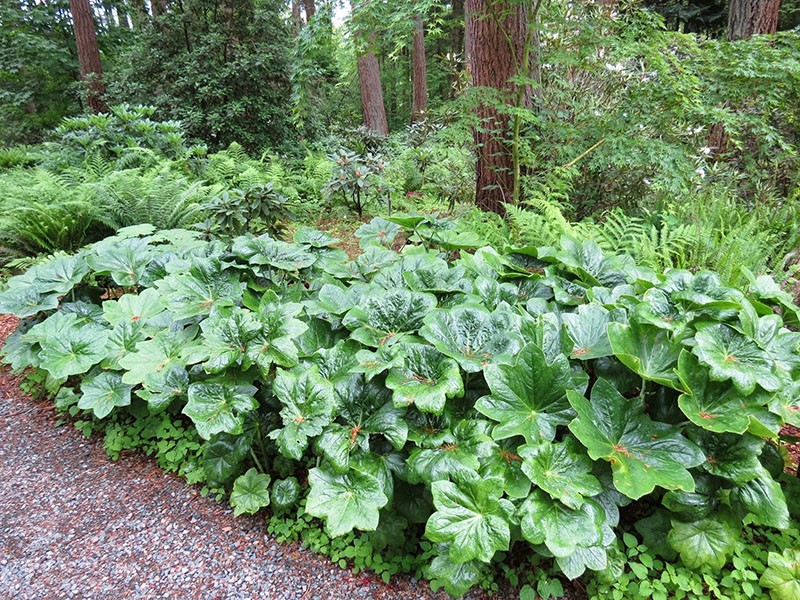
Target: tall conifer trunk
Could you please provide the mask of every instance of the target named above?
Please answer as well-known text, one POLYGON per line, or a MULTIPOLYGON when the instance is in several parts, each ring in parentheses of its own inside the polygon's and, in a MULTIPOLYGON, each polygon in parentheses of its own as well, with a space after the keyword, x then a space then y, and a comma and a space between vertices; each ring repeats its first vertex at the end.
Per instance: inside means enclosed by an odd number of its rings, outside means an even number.
POLYGON ((411 121, 415 122, 423 119, 427 106, 427 76, 425 47, 424 26, 421 16, 415 17, 415 28, 412 43, 412 84, 413 92, 411 121))
MULTIPOLYGON (((509 80, 522 69, 527 48, 529 10, 525 3, 509 3, 490 0, 466 0, 466 47, 473 86, 497 89, 512 105, 519 90, 509 80)), ((495 103, 483 103, 476 110, 481 124, 473 131, 477 150, 476 205, 484 210, 505 214, 503 202, 511 202, 514 191, 514 162, 509 134, 510 122, 507 114, 502 114, 495 103)), ((529 104, 531 95, 527 92, 523 96, 524 103, 529 104)))
POLYGON ((310 22, 311 19, 314 15, 316 11, 315 0, 303 0, 304 7, 306 16, 306 23, 310 22))
POLYGON ((363 122, 367 130, 388 137, 388 125, 381 84, 379 63, 374 51, 370 50, 367 54, 360 57, 357 62, 357 67, 362 105, 363 122))
POLYGON ((727 40, 731 41, 746 39, 754 35, 776 33, 781 0, 730 0, 727 40))
POLYGON ((76 40, 76 44, 81 78, 87 85, 86 101, 92 112, 97 113, 108 111, 108 107, 103 97, 105 93, 105 87, 102 81, 102 66, 96 36, 92 11, 88 0, 70 0, 70 8, 76 40))

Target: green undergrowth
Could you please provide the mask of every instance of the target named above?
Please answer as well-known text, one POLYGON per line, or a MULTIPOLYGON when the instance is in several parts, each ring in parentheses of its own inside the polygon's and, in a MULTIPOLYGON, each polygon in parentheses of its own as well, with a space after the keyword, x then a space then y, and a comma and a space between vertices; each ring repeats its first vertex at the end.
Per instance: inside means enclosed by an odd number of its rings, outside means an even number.
POLYGON ((492 248, 476 233, 432 216, 400 214, 362 224, 355 233, 362 252, 352 260, 329 233, 297 226, 289 243, 266 234, 206 240, 196 231, 133 226, 76 253, 36 264, 0 292, 0 311, 23 319, 4 347, 4 359, 14 370, 39 369, 30 385, 42 385, 85 433, 101 432, 111 456, 134 448, 154 455, 161 465, 228 497, 235 515, 272 511, 270 530, 277 538, 298 540, 338 562, 388 578, 403 570, 459 596, 477 585, 494 592, 507 580, 525 597, 558 595, 568 579, 588 581, 599 594, 661 593, 746 594, 754 579, 735 564, 743 560, 772 599, 797 598, 797 559, 791 540, 796 538, 798 479, 788 474, 782 426, 800 423, 800 310, 773 280, 744 271, 746 286, 730 288, 713 271, 649 270, 623 255, 606 254, 595 242, 564 237, 553 246, 492 248), (776 533, 762 555, 747 554, 748 541, 776 533), (705 575, 725 573, 710 584, 705 575))

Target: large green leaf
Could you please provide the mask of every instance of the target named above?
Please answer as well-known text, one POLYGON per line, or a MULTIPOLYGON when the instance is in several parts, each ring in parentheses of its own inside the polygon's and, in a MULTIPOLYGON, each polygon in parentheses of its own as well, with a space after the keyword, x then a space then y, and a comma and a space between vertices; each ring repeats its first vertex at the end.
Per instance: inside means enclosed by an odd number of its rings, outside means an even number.
POLYGON ((206 319, 200 325, 203 332, 203 346, 204 361, 203 366, 207 373, 218 373, 235 364, 239 364, 246 370, 250 365, 249 358, 244 357, 249 344, 253 341, 261 330, 261 324, 258 320, 250 311, 237 307, 216 310, 206 319))
POLYGON ((109 274, 118 285, 128 287, 140 285, 145 274, 146 270, 154 255, 154 250, 148 238, 129 238, 125 239, 109 238, 94 245, 90 252, 86 254, 86 261, 97 274, 109 274))
POLYGON ((222 486, 243 470, 243 462, 250 448, 252 437, 244 435, 232 435, 223 433, 216 436, 203 446, 203 468, 207 478, 212 484, 222 486))
POLYGON ((258 404, 254 397, 257 388, 251 386, 209 382, 192 383, 188 389, 188 401, 181 412, 191 418, 200 436, 207 440, 216 434, 223 432, 234 434, 241 433, 245 418, 245 414, 257 408, 258 404))
POLYGON ((568 335, 575 344, 570 357, 582 360, 586 360, 613 355, 613 351, 609 339, 607 331, 610 322, 623 320, 625 315, 624 311, 617 309, 611 312, 598 304, 585 304, 579 306, 575 313, 567 313, 562 316, 568 335))
POLYGON ((726 564, 728 557, 735 549, 738 534, 732 525, 724 518, 714 517, 692 522, 672 521, 673 528, 667 538, 671 547, 679 553, 684 564, 691 569, 697 569, 704 565, 709 565, 712 569, 719 570, 726 564))
POLYGON ((163 295, 166 305, 176 320, 210 314, 213 308, 233 306, 241 299, 243 290, 238 273, 231 270, 217 258, 209 258, 193 257, 187 270, 171 273, 167 278, 157 282, 157 290, 163 295))
POLYGON ((230 499, 231 506, 234 508, 234 516, 239 516, 243 514, 254 514, 260 509, 269 505, 270 501, 269 491, 270 475, 257 472, 255 468, 250 468, 246 473, 238 477, 235 481, 231 492, 230 499))
POLYGON ((521 520, 521 528, 523 537, 532 544, 544 544, 555 557, 566 557, 576 552, 579 547, 590 547, 602 543, 605 513, 600 505, 592 501, 585 501, 580 509, 574 510, 551 498, 542 491, 535 489, 518 510, 521 520))
POLYGON ((326 425, 330 424, 335 404, 332 386, 319 375, 316 366, 298 373, 278 369, 272 389, 283 405, 280 411, 283 427, 270 433, 270 437, 276 441, 282 455, 299 461, 308 446, 308 438, 320 435, 326 425))
POLYGON ((166 409, 175 398, 183 397, 188 393, 189 381, 189 375, 185 368, 179 365, 173 365, 151 376, 145 382, 146 387, 136 391, 137 395, 147 401, 150 412, 154 413, 166 409))
POLYGON ((444 408, 446 399, 462 395, 464 390, 459 367, 455 361, 446 357, 433 347, 422 344, 409 344, 401 346, 402 366, 391 368, 386 379, 386 386, 393 390, 393 399, 395 406, 404 407, 414 404, 420 411, 440 414, 444 408))
POLYGON ((719 434, 704 430, 696 430, 690 434, 690 439, 700 447, 705 457, 705 461, 702 466, 706 472, 729 481, 735 484, 743 484, 760 476, 762 472, 762 468, 759 458, 765 441, 749 433, 740 435, 730 434, 719 434))
POLYGON ((132 386, 124 384, 119 373, 111 372, 105 372, 84 380, 81 384, 82 395, 78 403, 79 408, 85 410, 92 410, 97 418, 101 419, 107 416, 115 407, 130 406, 132 386))
POLYGON ((471 588, 479 582, 483 576, 484 564, 476 560, 465 562, 454 562, 446 551, 447 545, 441 544, 445 548, 445 552, 435 557, 424 571, 426 576, 431 582, 432 589, 437 589, 436 585, 444 587, 445 591, 453 597, 461 597, 471 588))
POLYGON ((274 507, 280 510, 284 510, 291 509, 296 503, 300 497, 301 489, 299 483, 295 477, 289 477, 285 479, 276 480, 273 484, 271 498, 274 507))
POLYGON ((503 365, 487 367, 485 371, 486 380, 492 392, 491 396, 480 398, 475 405, 476 410, 497 422, 492 432, 493 439, 503 439, 522 434, 528 443, 534 444, 541 440, 554 440, 556 426, 568 424, 574 415, 566 395, 567 389, 582 391, 582 386, 574 382, 568 359, 562 355, 557 356, 552 363, 548 363, 543 351, 535 344, 528 344, 518 353, 515 365, 503 365))
POLYGON ((331 247, 337 244, 340 240, 322 231, 306 226, 299 226, 295 231, 293 235, 293 239, 295 243, 315 248, 324 248, 331 247))
POLYGON ((637 499, 653 491, 656 486, 671 489, 694 491, 694 480, 688 469, 702 464, 705 458, 699 448, 681 435, 678 429, 662 423, 652 421, 644 413, 641 401, 625 399, 607 380, 599 379, 592 388, 591 401, 577 393, 568 390, 568 399, 579 415, 568 427, 587 449, 591 458, 608 460, 611 464, 614 484, 617 489, 632 499, 637 499))
POLYGON ((759 584, 769 589, 772 600, 797 600, 800 596, 800 549, 784 549, 782 555, 772 552, 768 553, 768 567, 759 580, 759 584))
POLYGON ((42 293, 31 287, 10 287, 0 293, 0 314, 12 314, 19 318, 24 318, 35 315, 40 312, 52 310, 57 308, 59 303, 59 294, 56 292, 42 293))
POLYGON ((322 467, 310 469, 308 474, 309 492, 306 504, 306 513, 325 520, 325 529, 331 537, 341 536, 355 529, 371 531, 378 527, 380 509, 388 503, 388 498, 383 492, 377 479, 371 475, 357 471, 350 471, 346 473, 337 473, 322 467))
POLYGON ((123 382, 131 385, 144 384, 146 388, 158 383, 159 376, 174 366, 182 367, 186 364, 182 357, 188 344, 192 342, 197 334, 198 328, 195 326, 177 330, 162 330, 152 339, 136 343, 136 352, 128 354, 119 359, 119 365, 127 371, 123 376, 123 382))
POLYGON ((315 256, 300 246, 274 240, 268 236, 258 237, 240 237, 235 239, 232 246, 232 251, 234 255, 252 265, 267 265, 274 268, 286 271, 296 271, 311 266, 316 260, 315 256))
POLYGON ((424 481, 429 482, 450 478, 458 473, 466 471, 478 471, 481 458, 489 456, 492 452, 493 444, 486 432, 488 423, 479 421, 462 420, 450 431, 444 431, 437 435, 431 435, 430 441, 436 443, 435 447, 423 448, 417 447, 411 453, 408 460, 409 480, 413 483, 424 481))
POLYGON ((462 563, 477 559, 489 563, 496 552, 508 550, 510 539, 509 521, 513 512, 513 507, 509 501, 501 498, 503 491, 502 481, 494 478, 480 478, 477 474, 468 472, 461 476, 457 477, 455 482, 447 481, 437 481, 432 483, 432 491, 436 510, 426 523, 425 536, 432 541, 449 543, 449 558, 456 563, 462 563))
POLYGON ((772 477, 766 470, 762 469, 758 477, 731 489, 730 496, 732 507, 744 516, 748 513, 753 514, 755 524, 784 529, 790 526, 790 519, 786 501, 781 485, 776 481, 772 477))
POLYGON ((707 371, 691 353, 683 351, 679 359, 678 374, 686 392, 679 397, 678 403, 681 410, 692 422, 704 429, 719 433, 728 432, 741 434, 747 431, 753 421, 764 420, 769 423, 769 411, 762 405, 769 401, 770 395, 760 390, 754 392, 746 396, 736 387, 727 382, 720 383, 709 381, 707 371))
POLYGON ((58 379, 87 372, 91 367, 104 359, 107 355, 108 331, 90 322, 81 324, 75 313, 57 312, 41 323, 30 329, 25 335, 25 339, 38 342, 41 348, 39 355, 41 367, 48 371, 52 377, 58 379))
POLYGON ((411 289, 420 292, 434 292, 440 294, 456 292, 465 292, 470 291, 469 280, 465 275, 465 269, 461 267, 451 267, 446 263, 438 262, 429 263, 416 269, 404 271, 402 275, 403 279, 411 289))
POLYGON ((522 341, 518 333, 519 325, 517 316, 505 310, 498 310, 491 313, 476 307, 459 307, 451 309, 434 309, 425 319, 425 324, 420 330, 420 334, 430 342, 442 353, 456 360, 467 373, 479 372, 484 366, 492 364, 512 364, 514 355, 522 347, 522 341))
POLYGON ((501 478, 504 482, 503 490, 509 498, 527 498, 531 489, 531 480, 522 470, 523 459, 518 453, 518 440, 513 439, 509 440, 502 440, 492 447, 492 452, 481 460, 480 474, 484 476, 501 478))
POLYGON ((160 294, 154 289, 148 288, 137 294, 125 294, 117 300, 103 302, 104 317, 110 324, 115 325, 124 322, 144 324, 165 311, 162 303, 160 294))
POLYGON ((422 324, 425 317, 437 304, 436 297, 430 294, 425 294, 398 289, 376 293, 364 297, 358 306, 349 311, 344 320, 344 324, 353 331, 352 338, 368 346, 376 348, 386 344, 390 345, 402 339, 403 335, 416 332, 422 324))
MULTIPOLYGON (((81 255, 61 256, 44 263, 35 266, 30 269, 28 275, 34 278, 34 286, 37 291, 44 294, 54 292, 63 295, 73 289, 89 273, 89 267, 81 255)), ((14 287, 13 283, 9 282, 9 287, 14 287)))
POLYGON ((562 443, 542 442, 536 445, 527 445, 519 447, 519 454, 523 458, 522 469, 534 484, 570 508, 578 510, 583 503, 585 497, 595 496, 603 491, 602 485, 591 473, 593 464, 573 437, 569 436, 562 443))
POLYGON ((776 391, 782 386, 781 380, 775 373, 774 363, 754 341, 732 328, 724 324, 715 324, 698 331, 695 337, 696 344, 693 351, 701 363, 709 367, 711 379, 717 381, 731 380, 738 391, 746 395, 753 392, 757 384, 769 391, 776 391))
POLYGON ((381 246, 390 246, 401 229, 398 225, 380 217, 375 217, 368 223, 363 224, 355 231, 355 235, 360 241, 359 245, 363 249, 376 245, 381 246))
POLYGON ((667 331, 653 327, 642 326, 634 322, 629 324, 615 323, 608 323, 608 335, 614 353, 620 361, 644 379, 676 389, 680 389, 678 378, 675 372, 682 349, 681 345, 671 340, 667 331))

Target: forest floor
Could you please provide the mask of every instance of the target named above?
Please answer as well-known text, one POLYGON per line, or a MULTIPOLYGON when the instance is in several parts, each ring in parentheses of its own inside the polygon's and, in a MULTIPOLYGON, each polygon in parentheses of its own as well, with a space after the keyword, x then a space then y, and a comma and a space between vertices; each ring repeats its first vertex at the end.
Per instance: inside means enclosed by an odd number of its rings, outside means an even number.
MULTIPOLYGON (((230 507, 203 496, 175 475, 166 474, 147 456, 126 453, 116 463, 105 454, 101 439, 87 439, 72 426, 58 426, 60 416, 49 401, 36 401, 22 394, 18 379, 4 370, 0 371, 0 597, 18 600, 75 598, 90 599, 251 599, 294 600, 317 599, 447 599, 445 592, 433 593, 426 582, 418 582, 409 577, 395 577, 389 586, 370 574, 356 575, 295 544, 280 544, 267 535, 264 517, 233 517, 230 507)), ((16 319, 0 316, 0 346, 16 326, 16 319)), ((477 591, 468 597, 483 598, 477 591)))

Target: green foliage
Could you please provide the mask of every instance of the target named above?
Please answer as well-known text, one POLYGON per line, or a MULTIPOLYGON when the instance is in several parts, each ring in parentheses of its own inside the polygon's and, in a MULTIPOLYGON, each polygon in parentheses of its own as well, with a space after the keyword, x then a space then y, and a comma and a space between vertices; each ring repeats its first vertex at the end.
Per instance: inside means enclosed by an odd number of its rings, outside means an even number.
MULTIPOLYGON (((0 294, 0 309, 26 319, 5 350, 5 360, 19 370, 32 366, 48 371, 59 404, 79 416, 87 433, 129 415, 147 423, 180 420, 194 445, 184 447, 192 479, 226 487, 237 514, 276 504, 275 533, 301 539, 338 559, 370 567, 387 577, 401 569, 417 571, 455 594, 479 584, 492 588, 490 571, 513 555, 548 562, 570 580, 590 571, 611 572, 630 523, 691 570, 723 569, 738 550, 746 524, 789 530, 791 492, 779 449, 781 425, 796 424, 800 334, 783 325, 797 319, 797 310, 769 278, 756 278, 743 290, 725 286, 715 273, 671 270, 662 275, 637 265, 628 257, 606 255, 595 242, 566 239, 554 247, 467 250, 432 217, 399 215, 361 228, 362 255, 348 263, 326 234, 301 227, 295 244, 251 235, 205 242, 185 230, 154 233, 150 227, 131 228, 68 257, 59 257, 9 281, 9 288, 0 294), (400 227, 443 251, 408 243, 400 253, 387 248, 400 227), (105 278, 110 301, 81 293, 85 282, 105 278), (727 405, 748 406, 733 416, 727 405), (307 524, 319 518, 326 533, 307 524)), ((785 590, 790 558, 773 556, 763 585, 785 590)), ((530 590, 555 591, 544 579, 522 579, 514 567, 506 572, 530 590)))
POLYGON ((340 193, 345 205, 361 216, 367 203, 371 201, 384 202, 389 202, 389 192, 383 180, 382 173, 385 168, 381 156, 371 153, 360 155, 342 148, 335 156, 329 158, 336 163, 326 187, 330 198, 340 193))
POLYGON ((778 531, 757 527, 746 527, 741 538, 734 539, 729 558, 717 566, 704 566, 692 569, 664 558, 655 547, 642 542, 633 533, 625 533, 615 550, 609 569, 592 578, 587 587, 589 598, 623 600, 681 598, 690 600, 712 598, 727 600, 797 598, 797 573, 792 571, 791 556, 800 541, 799 525, 795 521, 791 527, 778 531))
POLYGON ((248 149, 258 151, 290 142, 291 92, 289 78, 289 57, 286 49, 290 47, 288 27, 280 16, 282 4, 273 0, 254 4, 240 0, 231 0, 227 16, 221 16, 218 3, 208 0, 187 0, 180 8, 159 16, 153 26, 144 27, 132 36, 132 40, 107 74, 108 94, 112 101, 138 102, 156 105, 159 113, 183 122, 190 136, 201 139, 214 148, 224 148, 235 140, 248 149))

